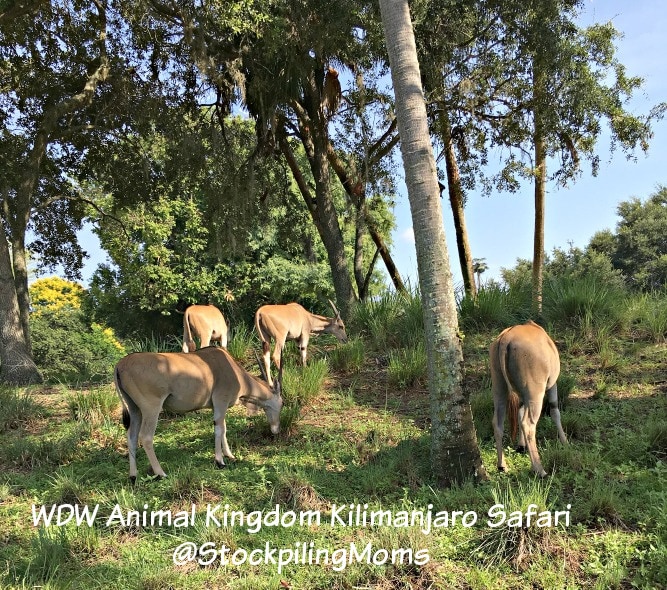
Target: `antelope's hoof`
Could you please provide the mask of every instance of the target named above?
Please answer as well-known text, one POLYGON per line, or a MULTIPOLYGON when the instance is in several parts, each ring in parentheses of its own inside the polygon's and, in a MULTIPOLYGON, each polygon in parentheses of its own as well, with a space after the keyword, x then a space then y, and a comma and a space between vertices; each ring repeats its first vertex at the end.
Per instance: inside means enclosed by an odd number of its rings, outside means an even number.
POLYGON ((129 479, 132 486, 135 486, 136 482, 136 476, 130 476, 129 479))
POLYGON ((498 467, 498 471, 501 472, 505 472, 507 471, 507 467, 503 465, 499 465, 498 467))
POLYGON ((526 452, 526 447, 521 445, 520 445, 516 447, 515 451, 520 454, 525 454, 526 452))
POLYGON ((167 477, 165 473, 160 474, 156 474, 152 468, 153 467, 149 467, 148 471, 147 469, 147 474, 149 478, 153 481, 158 481, 166 478, 167 477))
POLYGON ((225 463, 217 460, 216 459, 215 464, 217 469, 224 469, 228 466, 225 463))

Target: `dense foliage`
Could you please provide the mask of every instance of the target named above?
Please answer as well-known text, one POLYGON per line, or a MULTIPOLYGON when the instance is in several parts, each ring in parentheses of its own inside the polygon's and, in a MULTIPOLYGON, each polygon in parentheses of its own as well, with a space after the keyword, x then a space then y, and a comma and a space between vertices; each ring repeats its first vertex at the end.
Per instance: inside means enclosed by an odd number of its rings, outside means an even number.
POLYGON ((30 324, 35 361, 47 382, 56 383, 108 382, 111 377, 113 366, 125 353, 125 349, 116 338, 112 329, 91 321, 84 312, 82 304, 87 295, 81 285, 55 277, 36 280, 31 286, 31 294, 33 305, 30 324))
POLYGON ((663 187, 643 201, 637 198, 620 203, 618 207, 619 221, 614 232, 607 230, 594 234, 588 249, 593 254, 607 255, 615 269, 619 271, 631 288, 644 291, 658 290, 664 288, 667 284, 667 188, 663 187))

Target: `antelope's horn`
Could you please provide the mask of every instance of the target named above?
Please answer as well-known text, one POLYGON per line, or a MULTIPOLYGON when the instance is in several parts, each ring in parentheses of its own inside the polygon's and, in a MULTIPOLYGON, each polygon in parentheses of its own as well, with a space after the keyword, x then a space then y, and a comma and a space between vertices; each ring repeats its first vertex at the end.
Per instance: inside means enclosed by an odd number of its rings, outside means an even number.
POLYGON ((268 378, 266 374, 264 366, 259 357, 256 351, 255 350, 255 355, 260 371, 261 374, 264 380, 268 382, 268 378))
POLYGON ((336 316, 340 316, 340 313, 336 306, 331 299, 328 299, 329 302, 336 316))

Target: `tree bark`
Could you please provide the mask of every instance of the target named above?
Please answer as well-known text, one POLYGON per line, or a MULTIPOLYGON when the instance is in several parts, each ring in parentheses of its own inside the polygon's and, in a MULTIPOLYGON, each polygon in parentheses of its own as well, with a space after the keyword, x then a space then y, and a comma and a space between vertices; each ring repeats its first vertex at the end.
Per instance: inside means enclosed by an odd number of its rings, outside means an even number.
POLYGON ((460 483, 471 477, 479 479, 486 477, 479 450, 469 400, 462 387, 463 359, 461 344, 459 337, 453 283, 442 220, 439 185, 430 139, 416 48, 407 0, 380 0, 380 7, 389 56, 406 182, 415 236, 419 281, 424 312, 431 412, 431 462, 434 474, 440 485, 460 483))
POLYGON ((0 382, 16 386, 22 386, 42 382, 42 377, 32 358, 25 339, 23 327, 20 320, 19 306, 13 277, 11 257, 5 231, 4 223, 0 217, 0 382))
POLYGON ((21 232, 17 237, 12 236, 12 254, 14 281, 15 285, 17 300, 19 307, 20 321, 24 334, 27 352, 32 356, 32 349, 29 323, 30 309, 30 300, 28 284, 28 277, 27 258, 25 248, 25 232, 21 232))
POLYGON ((475 298, 478 290, 475 284, 473 266, 473 261, 465 219, 463 192, 460 175, 453 143, 451 127, 447 112, 442 112, 440 116, 442 139, 444 146, 445 163, 448 181, 448 192, 454 223, 458 255, 466 296, 475 298))

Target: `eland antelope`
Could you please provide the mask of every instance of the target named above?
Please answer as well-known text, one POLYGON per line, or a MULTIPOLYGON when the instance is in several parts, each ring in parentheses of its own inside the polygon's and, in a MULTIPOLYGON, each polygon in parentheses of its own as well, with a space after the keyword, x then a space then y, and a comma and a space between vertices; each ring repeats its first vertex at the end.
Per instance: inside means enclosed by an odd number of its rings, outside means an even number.
POLYGON ((195 351, 197 347, 194 338, 197 337, 200 341, 201 348, 205 348, 211 343, 219 342, 223 348, 227 348, 228 332, 228 328, 224 318, 219 309, 214 306, 210 305, 193 305, 187 308, 184 313, 183 324, 183 343, 182 350, 186 353, 195 351))
POLYGON ((114 373, 114 381, 121 398, 123 409, 123 420, 127 433, 131 481, 135 482, 137 473, 136 456, 139 440, 141 440, 154 475, 166 477, 154 453, 153 440, 159 415, 163 408, 178 413, 184 413, 204 408, 212 408, 215 438, 215 463, 220 468, 225 466, 223 455, 235 459, 227 443, 225 416, 227 409, 239 401, 261 407, 265 411, 272 434, 278 434, 280 427, 280 412, 283 402, 281 395, 281 371, 273 388, 255 378, 237 364, 226 350, 214 347, 207 347, 189 354, 140 352, 129 354, 117 363, 114 373))
POLYGON ((546 473, 541 463, 536 444, 536 425, 540 416, 544 397, 546 392, 550 409, 550 414, 556 426, 559 439, 564 445, 568 442, 562 427, 558 403, 556 382, 560 371, 560 363, 558 351, 552 340, 540 326, 532 321, 505 329, 490 346, 490 359, 494 408, 493 426, 497 453, 497 463, 499 471, 505 471, 507 466, 503 452, 503 427, 506 408, 510 423, 511 440, 516 437, 518 423, 520 422, 519 449, 523 450, 527 447, 531 460, 532 468, 539 476, 544 477, 546 473))
POLYGON ((276 366, 280 367, 282 354, 286 340, 296 340, 300 349, 302 365, 306 365, 307 347, 311 334, 330 333, 336 336, 340 341, 345 342, 347 338, 343 321, 339 312, 333 302, 328 300, 335 314, 334 319, 310 313, 298 303, 291 303, 284 305, 266 305, 259 308, 255 316, 255 326, 263 347, 264 367, 269 383, 272 383, 270 371, 270 345, 271 339, 275 340, 273 359, 276 366))

